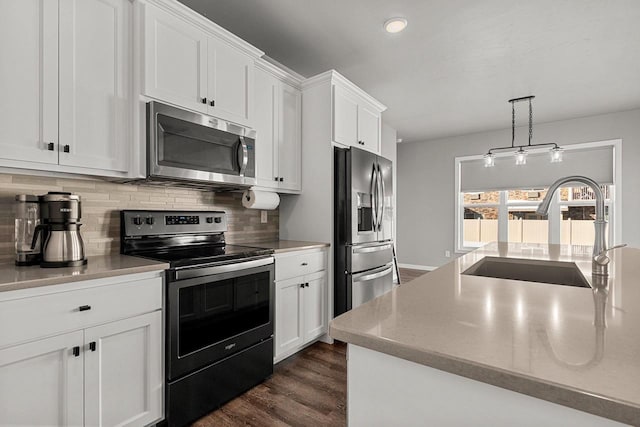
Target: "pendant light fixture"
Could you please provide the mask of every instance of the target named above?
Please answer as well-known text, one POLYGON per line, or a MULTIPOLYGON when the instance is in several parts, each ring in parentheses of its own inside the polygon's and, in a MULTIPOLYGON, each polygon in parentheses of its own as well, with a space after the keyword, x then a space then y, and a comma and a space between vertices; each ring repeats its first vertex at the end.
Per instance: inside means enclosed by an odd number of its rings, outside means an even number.
POLYGON ((532 124, 533 122, 532 101, 535 97, 534 95, 511 99, 508 101, 512 107, 512 137, 511 146, 491 148, 483 157, 485 167, 495 167, 495 151, 514 151, 515 165, 525 165, 527 161, 528 150, 536 147, 553 146, 550 150, 550 161, 553 163, 562 162, 564 150, 555 143, 546 143, 532 144, 533 130, 532 124), (527 145, 515 145, 515 103, 524 101, 527 101, 529 105, 529 132, 527 145))

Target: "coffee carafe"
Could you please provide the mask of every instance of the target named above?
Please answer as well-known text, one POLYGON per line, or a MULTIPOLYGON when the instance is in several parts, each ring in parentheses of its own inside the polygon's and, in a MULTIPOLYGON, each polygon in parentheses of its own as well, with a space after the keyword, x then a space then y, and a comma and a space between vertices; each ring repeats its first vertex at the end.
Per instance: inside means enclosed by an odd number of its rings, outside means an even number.
POLYGON ((15 207, 15 250, 16 256, 15 261, 15 265, 20 266, 27 266, 40 264, 41 259, 41 245, 37 238, 33 245, 35 231, 40 222, 40 218, 38 197, 34 195, 15 195, 16 202, 15 207))
POLYGON ((38 237, 41 236, 42 246, 42 256, 41 267, 67 267, 85 265, 87 261, 85 256, 84 245, 80 232, 81 207, 80 196, 65 192, 51 192, 38 197, 40 208, 40 223, 36 228, 35 234, 32 243, 32 247, 36 247, 38 237))

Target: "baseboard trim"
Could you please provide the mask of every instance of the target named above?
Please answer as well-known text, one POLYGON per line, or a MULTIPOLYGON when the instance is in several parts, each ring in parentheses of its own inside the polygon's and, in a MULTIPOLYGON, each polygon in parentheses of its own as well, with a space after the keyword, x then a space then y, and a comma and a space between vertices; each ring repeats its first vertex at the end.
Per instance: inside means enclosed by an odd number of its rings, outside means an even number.
POLYGON ((417 270, 432 271, 436 269, 437 267, 432 266, 418 265, 412 264, 398 263, 398 267, 400 268, 404 268, 417 270))

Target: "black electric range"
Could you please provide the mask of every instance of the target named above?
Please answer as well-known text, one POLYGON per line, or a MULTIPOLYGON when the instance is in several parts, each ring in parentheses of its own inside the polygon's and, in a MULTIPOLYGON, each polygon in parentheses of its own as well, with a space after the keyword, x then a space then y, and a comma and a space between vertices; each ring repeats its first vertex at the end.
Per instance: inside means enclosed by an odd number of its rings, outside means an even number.
POLYGON ((171 266, 166 273, 166 425, 183 427, 261 382, 273 373, 274 285, 273 250, 226 244, 227 218, 223 211, 155 211, 121 210, 121 253, 166 262, 171 266))

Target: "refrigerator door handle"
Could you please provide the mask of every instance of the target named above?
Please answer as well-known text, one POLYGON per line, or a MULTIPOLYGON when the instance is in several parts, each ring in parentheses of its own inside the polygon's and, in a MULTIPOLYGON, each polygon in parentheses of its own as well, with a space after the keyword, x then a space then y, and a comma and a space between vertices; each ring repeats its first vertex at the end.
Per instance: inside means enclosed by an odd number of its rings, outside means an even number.
POLYGON ((389 243, 387 244, 372 246, 353 248, 352 251, 357 254, 362 253, 368 253, 382 251, 391 249, 391 244, 389 243))
POLYGON ((380 213, 378 221, 378 231, 382 231, 385 207, 385 193, 386 193, 384 185, 384 180, 379 164, 377 166, 378 176, 378 180, 380 188, 380 195, 378 200, 380 205, 379 207, 380 213))
POLYGON ((374 212, 372 216, 373 226, 373 231, 376 232, 378 227, 377 218, 378 220, 378 206, 377 191, 378 185, 376 167, 374 163, 372 172, 370 192, 371 200, 371 204, 374 212))
POLYGON ((364 282, 376 279, 392 273, 393 266, 391 264, 383 267, 370 272, 361 273, 352 277, 352 282, 355 283, 360 282, 364 282))

